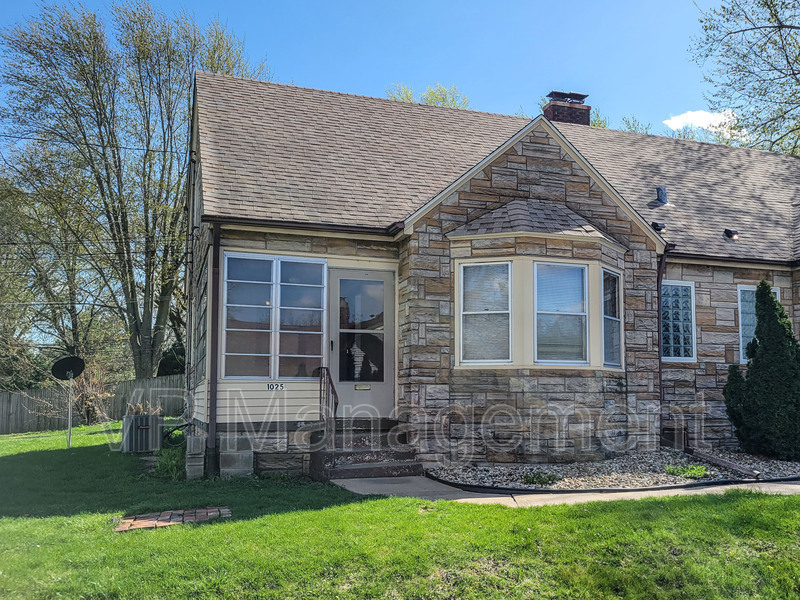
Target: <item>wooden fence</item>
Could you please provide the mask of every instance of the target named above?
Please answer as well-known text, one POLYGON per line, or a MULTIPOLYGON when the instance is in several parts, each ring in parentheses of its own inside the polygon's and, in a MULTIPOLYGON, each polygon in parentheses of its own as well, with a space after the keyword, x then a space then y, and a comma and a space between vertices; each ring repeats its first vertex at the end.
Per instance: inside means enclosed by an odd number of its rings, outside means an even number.
POLYGON ((179 374, 155 378, 134 380, 119 383, 116 387, 108 411, 109 417, 113 420, 121 419, 128 411, 128 405, 140 405, 145 412, 152 412, 151 409, 159 408, 164 416, 180 416, 183 412, 185 406, 186 392, 185 375, 179 374))
MULTIPOLYGON (((67 429, 68 389, 58 387, 50 389, 13 392, 0 392, 0 434, 18 433, 67 429)), ((179 416, 183 413, 185 402, 185 382, 183 374, 163 377, 123 382, 115 386, 105 408, 105 416, 111 420, 120 420, 128 411, 128 405, 141 405, 146 412, 159 407, 164 416, 179 416)), ((79 411, 73 410, 73 427, 82 423, 82 415, 79 411)))

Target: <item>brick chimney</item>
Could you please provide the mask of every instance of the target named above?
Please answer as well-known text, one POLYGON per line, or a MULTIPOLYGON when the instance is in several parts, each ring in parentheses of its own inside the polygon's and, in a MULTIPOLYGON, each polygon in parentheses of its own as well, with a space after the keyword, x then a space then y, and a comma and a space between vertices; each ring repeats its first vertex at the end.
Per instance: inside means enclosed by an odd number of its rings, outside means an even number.
POLYGON ((553 91, 546 96, 551 100, 543 107, 543 114, 549 121, 570 123, 586 125, 590 125, 590 118, 591 106, 583 104, 585 99, 589 95, 572 92, 553 91))

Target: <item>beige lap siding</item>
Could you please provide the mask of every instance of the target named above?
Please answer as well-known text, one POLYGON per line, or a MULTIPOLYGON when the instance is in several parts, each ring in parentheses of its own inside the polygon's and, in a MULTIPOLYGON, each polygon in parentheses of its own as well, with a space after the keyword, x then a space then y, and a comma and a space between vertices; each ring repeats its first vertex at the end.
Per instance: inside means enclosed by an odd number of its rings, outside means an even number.
MULTIPOLYGON (((245 431, 259 431, 263 424, 295 424, 319 419, 320 388, 318 379, 299 380, 224 378, 224 362, 220 355, 217 418, 220 424, 240 424, 245 431), (284 390, 268 390, 268 384, 283 384, 284 390)), ((391 241, 353 239, 343 235, 339 237, 295 234, 279 232, 223 228, 221 239, 222 251, 258 253, 291 257, 313 257, 326 259, 328 268, 376 269, 397 271, 397 248, 391 241)), ((225 334, 222 313, 220 319, 220 343, 225 334)), ((220 272, 220 291, 224 290, 224 272, 220 272)))
POLYGON ((208 423, 208 414, 207 391, 205 382, 201 382, 191 393, 192 402, 191 407, 192 411, 191 418, 204 423, 208 423))
POLYGON ((255 423, 298 422, 315 421, 319 419, 319 404, 320 386, 318 380, 300 381, 260 381, 227 379, 219 382, 217 415, 218 423, 255 423), (267 385, 281 382, 285 390, 267 391, 267 385))
POLYGON ((696 362, 676 363, 665 360, 663 364, 664 400, 662 407, 662 421, 664 426, 683 424, 688 430, 690 444, 699 447, 736 446, 736 439, 726 413, 722 391, 726 381, 728 365, 740 363, 740 342, 738 285, 756 285, 762 280, 766 280, 780 290, 780 299, 791 318, 794 312, 792 297, 792 274, 790 270, 762 269, 745 266, 715 266, 678 263, 668 259, 665 280, 693 282, 695 290, 695 325, 696 362))
MULTIPOLYGON (((659 414, 657 322, 657 258, 655 242, 542 130, 526 138, 414 224, 410 237, 400 241, 399 314, 400 410, 419 427, 419 458, 427 460, 467 460, 471 462, 534 462, 546 460, 595 459, 624 450, 652 450, 658 446, 659 414), (569 257, 580 263, 598 262, 615 266, 622 272, 625 358, 623 369, 532 367, 528 368, 480 366, 456 368, 456 258, 496 257, 500 260, 519 255, 537 258, 569 257), (543 240, 534 235, 466 241, 447 239, 446 233, 516 198, 536 198, 555 202, 577 213, 625 248, 624 255, 596 243, 552 238, 543 240)), ((532 306, 513 306, 512 311, 533 310, 532 306)), ((533 332, 514 332, 523 336, 533 332)))

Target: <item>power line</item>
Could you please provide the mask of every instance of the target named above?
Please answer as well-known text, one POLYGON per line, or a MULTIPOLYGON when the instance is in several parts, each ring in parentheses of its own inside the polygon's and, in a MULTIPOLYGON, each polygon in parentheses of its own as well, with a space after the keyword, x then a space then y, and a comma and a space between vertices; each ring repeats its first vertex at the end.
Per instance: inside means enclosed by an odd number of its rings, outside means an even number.
MULTIPOLYGON (((169 153, 176 154, 188 154, 183 152, 169 149, 152 148, 148 149, 119 145, 106 145, 95 143, 87 142, 84 144, 91 146, 101 148, 112 148, 121 150, 125 150, 147 152, 169 153)), ((45 143, 58 143, 70 145, 68 142, 31 136, 24 136, 0 133, 0 137, 8 139, 12 139, 30 141, 35 141, 45 143)))

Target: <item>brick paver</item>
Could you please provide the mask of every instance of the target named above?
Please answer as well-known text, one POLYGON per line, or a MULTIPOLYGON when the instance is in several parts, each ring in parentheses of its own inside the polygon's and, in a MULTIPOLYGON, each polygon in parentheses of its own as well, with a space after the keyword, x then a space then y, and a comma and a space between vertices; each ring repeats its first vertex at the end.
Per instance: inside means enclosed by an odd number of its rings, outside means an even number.
POLYGON ((182 523, 198 523, 217 518, 231 518, 231 510, 227 507, 208 507, 196 509, 175 510, 124 517, 119 525, 115 528, 115 532, 121 532, 139 529, 154 529, 182 523))

